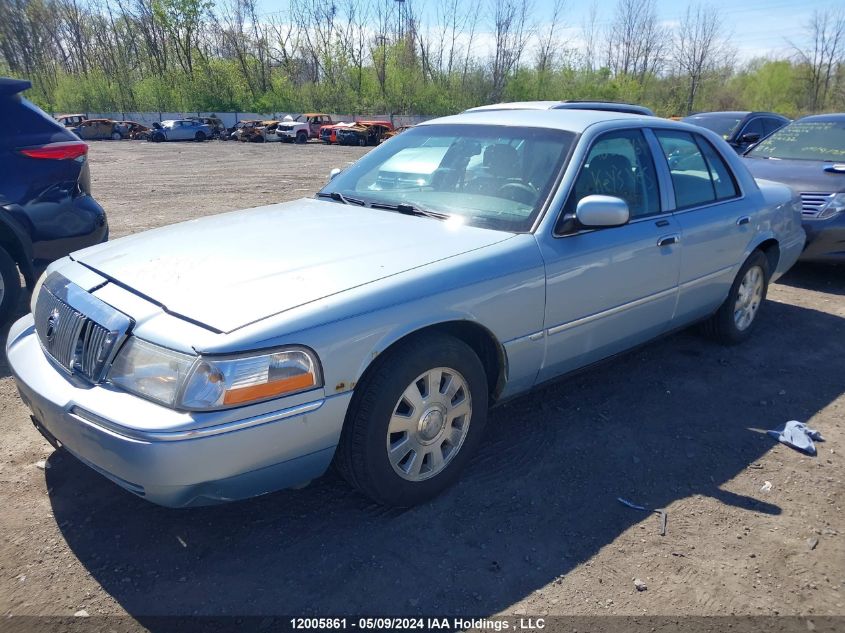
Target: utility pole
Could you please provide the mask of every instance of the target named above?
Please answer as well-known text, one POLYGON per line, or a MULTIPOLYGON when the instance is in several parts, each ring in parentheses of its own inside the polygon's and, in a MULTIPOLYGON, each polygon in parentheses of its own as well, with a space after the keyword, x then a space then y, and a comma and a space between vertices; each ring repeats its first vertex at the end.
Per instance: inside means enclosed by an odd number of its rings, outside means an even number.
POLYGON ((406 0, 395 0, 398 7, 398 32, 399 40, 402 41, 403 39, 403 10, 404 4, 406 0))

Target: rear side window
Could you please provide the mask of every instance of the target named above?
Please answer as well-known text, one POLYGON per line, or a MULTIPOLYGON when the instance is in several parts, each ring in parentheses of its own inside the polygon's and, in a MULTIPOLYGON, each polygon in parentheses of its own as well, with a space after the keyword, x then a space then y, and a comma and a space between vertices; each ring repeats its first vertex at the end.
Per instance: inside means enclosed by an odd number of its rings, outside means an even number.
POLYGON ((736 186, 729 169, 716 150, 704 139, 691 133, 665 130, 654 130, 657 136, 670 170, 675 196, 676 208, 681 209, 709 204, 719 200, 737 196, 736 186))
POLYGON ((696 138, 709 168, 717 200, 729 199, 738 196, 739 192, 734 178, 732 172, 716 149, 704 138, 697 136, 696 138))

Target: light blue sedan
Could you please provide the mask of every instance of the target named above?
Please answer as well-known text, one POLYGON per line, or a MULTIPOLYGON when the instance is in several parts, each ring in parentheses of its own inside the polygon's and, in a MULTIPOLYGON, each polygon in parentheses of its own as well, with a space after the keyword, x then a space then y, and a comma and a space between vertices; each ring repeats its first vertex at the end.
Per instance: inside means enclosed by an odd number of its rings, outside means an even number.
POLYGON ((6 347, 9 363, 37 428, 51 441, 129 491, 164 506, 188 506, 243 498, 303 484, 325 472, 333 460, 351 484, 380 503, 406 507, 427 500, 454 482, 481 445, 488 407, 664 334, 700 322, 715 339, 733 345, 752 335, 769 283, 792 266, 805 244, 798 199, 784 186, 754 180, 730 146, 708 130, 652 117, 577 110, 505 110, 473 112, 426 122, 388 141, 334 177, 316 198, 219 215, 138 234, 78 252, 50 266, 33 294, 32 312, 12 326, 6 347))

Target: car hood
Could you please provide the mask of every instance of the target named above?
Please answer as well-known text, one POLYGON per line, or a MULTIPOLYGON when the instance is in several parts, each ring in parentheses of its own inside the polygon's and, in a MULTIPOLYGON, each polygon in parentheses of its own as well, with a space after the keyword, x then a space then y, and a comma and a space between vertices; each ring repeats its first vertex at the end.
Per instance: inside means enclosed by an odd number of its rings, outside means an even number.
POLYGON ((106 277, 163 306, 168 311, 224 332, 352 288, 508 239, 513 234, 455 224, 451 222, 304 198, 297 201, 207 217, 130 236, 73 253, 71 257, 106 277))
POLYGON ((745 157, 743 161, 754 177, 779 182, 789 186, 798 192, 818 192, 831 193, 845 191, 845 174, 826 172, 824 168, 829 167, 832 163, 819 161, 766 159, 745 157))

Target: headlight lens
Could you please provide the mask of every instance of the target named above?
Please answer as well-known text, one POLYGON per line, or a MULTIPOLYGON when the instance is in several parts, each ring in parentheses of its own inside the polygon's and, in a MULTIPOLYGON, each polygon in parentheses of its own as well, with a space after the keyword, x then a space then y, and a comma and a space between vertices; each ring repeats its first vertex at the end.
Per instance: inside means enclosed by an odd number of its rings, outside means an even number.
POLYGON ((187 409, 201 410, 240 405, 292 394, 322 386, 322 379, 317 361, 310 352, 302 348, 289 348, 259 355, 223 359, 205 358, 199 359, 186 384, 180 404, 187 409))
POLYGON ((828 219, 836 215, 841 212, 845 211, 845 193, 839 193, 834 195, 828 203, 821 209, 819 214, 814 219, 822 220, 823 219, 828 219))
POLYGON ((109 380, 117 386, 170 407, 191 410, 208 410, 238 406, 292 394, 322 386, 322 378, 317 360, 313 353, 304 348, 292 347, 269 352, 233 357, 198 357, 177 352, 131 337, 116 358, 109 375, 109 380))
POLYGON ((131 336, 117 356, 109 373, 109 379, 113 384, 133 393, 156 401, 170 407, 175 407, 179 390, 197 357, 170 350, 131 336))

